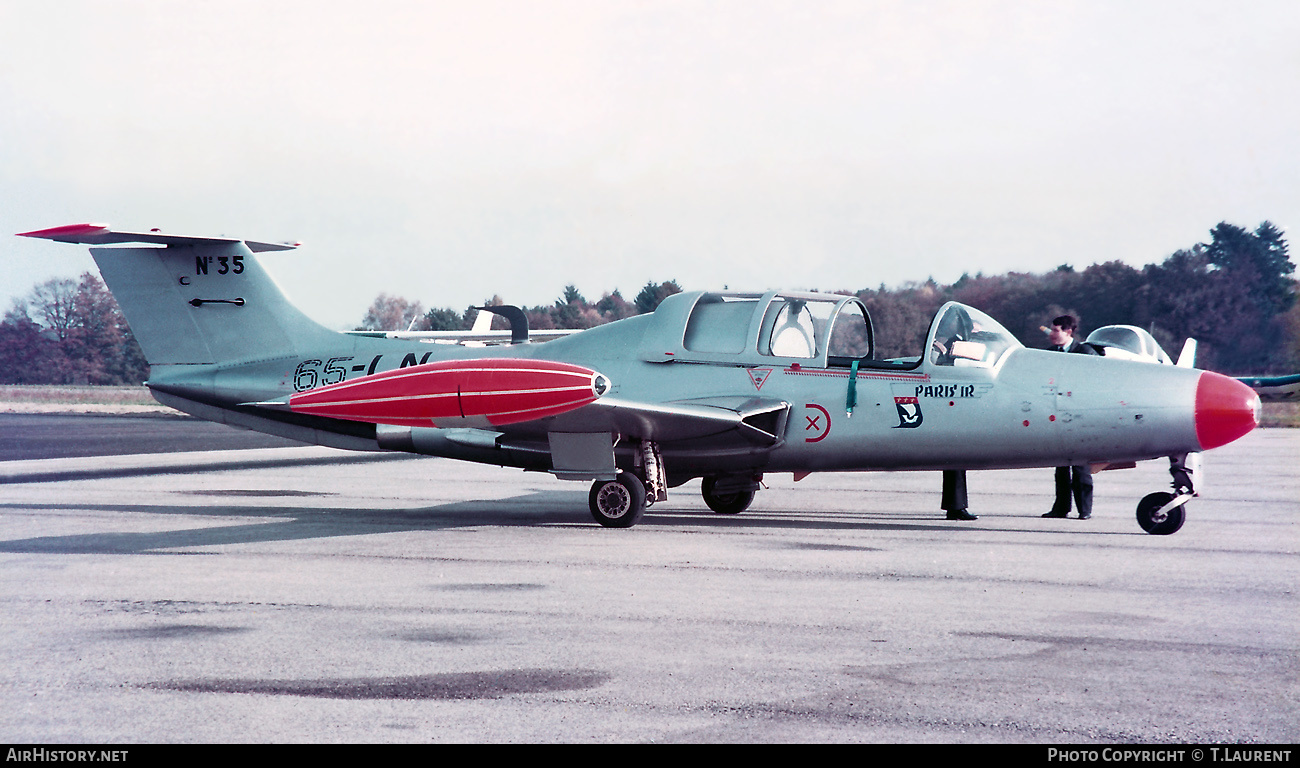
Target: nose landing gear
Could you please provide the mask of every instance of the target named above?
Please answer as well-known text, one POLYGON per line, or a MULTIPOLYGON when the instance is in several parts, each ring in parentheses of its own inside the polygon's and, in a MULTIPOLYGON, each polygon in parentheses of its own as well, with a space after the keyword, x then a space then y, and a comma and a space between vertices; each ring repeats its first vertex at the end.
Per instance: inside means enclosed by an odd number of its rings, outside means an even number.
POLYGON ((1186 454, 1170 457, 1170 472, 1173 478, 1174 492, 1158 492, 1147 495, 1138 503, 1136 515, 1138 523, 1146 533, 1157 535, 1167 535, 1177 532, 1182 526, 1185 520, 1185 505, 1189 500, 1198 495, 1193 486, 1192 475, 1195 469, 1188 464, 1198 464, 1194 461, 1189 463, 1189 458, 1198 458, 1199 454, 1186 454))
POLYGON ((1185 519, 1185 503, 1192 498, 1194 494, 1180 494, 1176 496, 1168 492, 1156 492, 1148 495, 1141 500, 1137 507, 1137 521, 1145 532, 1155 535, 1168 535, 1174 533, 1180 529, 1185 519))

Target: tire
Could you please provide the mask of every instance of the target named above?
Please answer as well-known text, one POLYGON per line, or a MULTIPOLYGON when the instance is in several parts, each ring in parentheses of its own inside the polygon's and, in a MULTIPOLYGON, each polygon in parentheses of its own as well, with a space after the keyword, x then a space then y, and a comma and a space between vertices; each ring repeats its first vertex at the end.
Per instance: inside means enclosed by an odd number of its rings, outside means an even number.
POLYGON ((1136 515, 1139 524, 1143 530, 1152 535, 1168 535, 1176 532, 1181 528, 1185 519, 1185 503, 1169 510, 1161 516, 1157 517, 1158 510, 1175 498, 1173 494, 1166 492, 1157 492, 1148 495, 1139 502, 1136 515))
POLYGON ((752 502, 755 496, 755 491, 741 491, 729 493, 716 493, 714 489, 716 485, 716 477, 706 477, 702 482, 701 490, 704 501, 711 510, 719 514, 737 514, 745 510, 752 502))
POLYGON ((594 482, 589 495, 589 508, 594 519, 602 526, 612 528, 630 528, 638 522, 646 509, 646 492, 643 483, 634 475, 627 472, 619 473, 616 480, 608 481, 598 480, 594 482))

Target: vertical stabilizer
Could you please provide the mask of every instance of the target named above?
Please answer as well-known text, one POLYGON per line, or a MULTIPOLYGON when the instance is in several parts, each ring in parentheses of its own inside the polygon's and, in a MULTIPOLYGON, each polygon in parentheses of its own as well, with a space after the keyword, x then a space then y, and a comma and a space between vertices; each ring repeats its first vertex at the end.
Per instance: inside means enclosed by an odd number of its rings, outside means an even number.
POLYGON ((151 365, 217 363, 235 360, 293 355, 296 345, 333 334, 292 307, 245 243, 232 242, 145 248, 91 248, 91 253, 151 365))
POLYGON ((253 252, 293 249, 294 245, 264 243, 227 238, 192 237, 149 232, 117 232, 104 225, 86 224, 22 233, 32 237, 95 245, 123 243, 150 243, 155 247, 91 248, 91 254, 151 365, 210 364, 291 356, 300 348, 326 341, 337 335, 306 317, 288 302, 253 252))

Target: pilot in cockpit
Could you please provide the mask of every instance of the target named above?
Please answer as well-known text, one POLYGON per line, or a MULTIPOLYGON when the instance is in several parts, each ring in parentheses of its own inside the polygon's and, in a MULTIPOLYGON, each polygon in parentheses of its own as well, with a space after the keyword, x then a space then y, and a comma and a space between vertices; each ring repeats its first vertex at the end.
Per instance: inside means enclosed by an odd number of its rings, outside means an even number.
POLYGON ((961 306, 953 306, 941 317, 932 345, 931 362, 936 365, 963 367, 990 367, 1008 346, 1007 339, 994 330, 987 330, 961 306))
POLYGON ((975 331, 975 325, 966 311, 960 307, 951 307, 941 319, 936 330, 931 352, 931 362, 936 365, 953 366, 958 357, 967 357, 971 350, 962 346, 968 342, 975 331))

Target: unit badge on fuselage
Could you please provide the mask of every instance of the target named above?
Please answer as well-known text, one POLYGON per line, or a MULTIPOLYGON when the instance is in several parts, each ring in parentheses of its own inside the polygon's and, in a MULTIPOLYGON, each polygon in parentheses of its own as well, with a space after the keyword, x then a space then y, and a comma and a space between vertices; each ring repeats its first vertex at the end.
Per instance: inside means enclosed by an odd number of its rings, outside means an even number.
POLYGON ((919 428, 924 420, 919 398, 912 396, 895 396, 894 399, 900 423, 894 428, 919 428))

